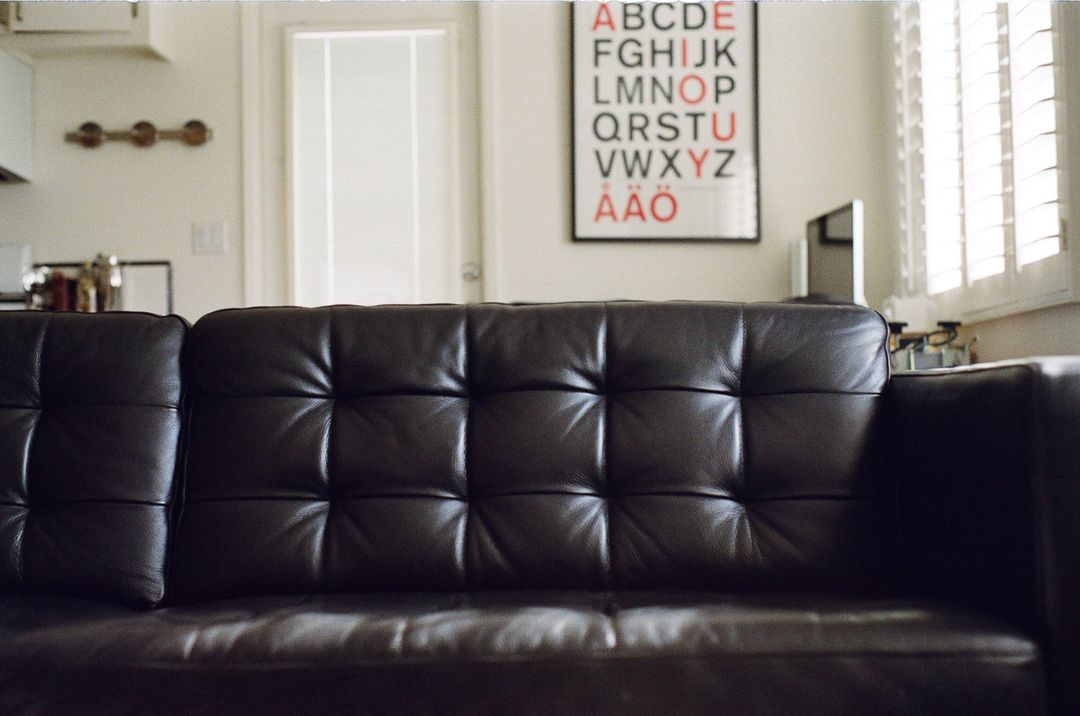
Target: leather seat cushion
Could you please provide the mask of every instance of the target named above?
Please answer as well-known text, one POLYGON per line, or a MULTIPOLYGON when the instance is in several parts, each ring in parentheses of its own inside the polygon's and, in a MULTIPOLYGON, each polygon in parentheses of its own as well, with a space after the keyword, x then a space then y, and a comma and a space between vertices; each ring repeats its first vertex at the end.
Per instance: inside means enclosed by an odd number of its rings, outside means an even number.
POLYGON ((284 596, 238 599, 145 612, 77 600, 12 597, 0 598, 0 712, 7 713, 215 713, 230 710, 301 713, 327 712, 496 713, 655 713, 666 708, 681 713, 805 712, 1038 713, 1044 709, 1043 671, 1037 646, 1021 632, 987 616, 927 602, 853 599, 813 594, 730 595, 681 592, 504 592, 500 593, 284 596))

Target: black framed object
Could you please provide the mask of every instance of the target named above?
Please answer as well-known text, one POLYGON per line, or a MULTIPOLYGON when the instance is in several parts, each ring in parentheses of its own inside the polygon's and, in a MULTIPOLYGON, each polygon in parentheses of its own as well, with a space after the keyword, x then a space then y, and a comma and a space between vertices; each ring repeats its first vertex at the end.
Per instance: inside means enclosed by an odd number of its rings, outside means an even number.
MULTIPOLYGON (((160 315, 168 315, 174 313, 174 285, 173 268, 171 261, 163 260, 123 260, 118 262, 122 275, 120 310, 152 313, 160 315)), ((52 262, 48 263, 35 263, 33 268, 67 269, 68 271, 81 268, 85 263, 79 262, 52 262)))
POLYGON ((758 241, 760 237, 760 208, 756 4, 745 2, 671 3, 574 2, 572 6, 572 86, 573 238, 577 240, 700 241, 758 241))

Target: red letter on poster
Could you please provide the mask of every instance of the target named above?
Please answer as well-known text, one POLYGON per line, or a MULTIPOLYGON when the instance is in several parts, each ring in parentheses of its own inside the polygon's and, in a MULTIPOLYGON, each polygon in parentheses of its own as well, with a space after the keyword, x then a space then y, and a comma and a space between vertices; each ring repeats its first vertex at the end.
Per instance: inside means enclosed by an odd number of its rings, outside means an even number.
POLYGON ((718 113, 714 111, 712 114, 712 133, 714 138, 719 141, 731 141, 735 136, 735 112, 729 112, 729 126, 728 130, 724 135, 720 134, 718 123, 718 113))
POLYGON ((680 98, 685 102, 692 105, 700 103, 705 98, 706 89, 704 80, 698 75, 694 74, 690 74, 682 78, 678 85, 678 93, 680 98), (687 85, 692 79, 697 84, 698 90, 697 98, 692 99, 687 90, 687 85))
POLYGON ((614 31, 616 29, 607 3, 603 3, 598 6, 597 12, 591 29, 594 33, 600 26, 605 26, 614 31))
POLYGON ((722 11, 721 7, 730 7, 734 2, 715 2, 713 6, 713 20, 714 30, 721 31, 734 31, 735 28, 732 19, 733 15, 731 11, 722 11))
POLYGON ((601 218, 608 217, 617 223, 618 219, 610 196, 608 192, 609 185, 604 183, 601 198, 594 217, 594 223, 598 223, 601 218))
POLYGON ((696 155, 692 149, 687 149, 687 151, 692 160, 695 167, 695 172, 697 179, 702 176, 701 169, 702 171, 702 165, 708 155, 708 150, 702 150, 700 157, 696 155))

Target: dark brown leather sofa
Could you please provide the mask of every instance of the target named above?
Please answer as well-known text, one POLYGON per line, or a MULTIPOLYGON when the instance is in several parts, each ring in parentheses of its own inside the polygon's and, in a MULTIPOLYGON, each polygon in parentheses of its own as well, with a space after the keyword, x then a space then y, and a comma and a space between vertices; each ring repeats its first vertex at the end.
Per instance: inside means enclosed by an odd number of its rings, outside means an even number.
POLYGON ((180 319, 131 314, 0 313, 0 714, 404 713, 593 714, 896 713, 1074 713, 1080 700, 1080 359, 1057 359, 889 377, 885 325, 877 313, 852 307, 678 303, 231 309, 208 315, 189 329, 180 319))

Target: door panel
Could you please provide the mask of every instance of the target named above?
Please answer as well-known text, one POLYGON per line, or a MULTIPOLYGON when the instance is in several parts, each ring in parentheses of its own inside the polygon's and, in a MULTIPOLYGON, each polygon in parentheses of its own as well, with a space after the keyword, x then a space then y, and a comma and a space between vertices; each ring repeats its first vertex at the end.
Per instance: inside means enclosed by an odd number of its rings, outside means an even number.
POLYGON ((481 281, 462 279, 462 265, 480 261, 476 11, 471 3, 261 3, 246 12, 245 31, 258 33, 259 147, 262 169, 255 181, 264 206, 260 213, 262 245, 253 274, 262 281, 258 294, 262 303, 395 302, 464 302, 480 300, 481 281), (297 82, 293 74, 322 66, 330 67, 319 82, 297 82), (452 70, 441 88, 437 77, 448 65, 452 70), (307 34, 310 42, 292 43, 297 34, 307 34), (325 113, 327 91, 332 97, 330 114, 325 113), (304 241, 322 232, 329 240, 304 241))

